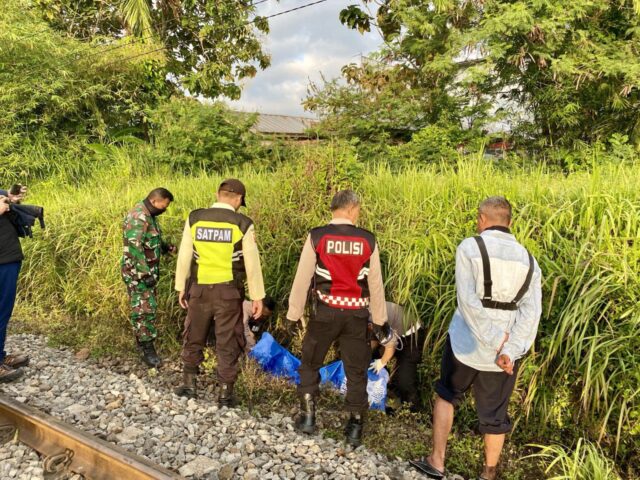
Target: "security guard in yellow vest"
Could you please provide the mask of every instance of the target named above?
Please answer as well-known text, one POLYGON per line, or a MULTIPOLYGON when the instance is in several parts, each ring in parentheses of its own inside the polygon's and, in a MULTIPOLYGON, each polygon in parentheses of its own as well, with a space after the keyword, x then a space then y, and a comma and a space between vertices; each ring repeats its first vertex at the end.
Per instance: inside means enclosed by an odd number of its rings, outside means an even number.
POLYGON ((210 327, 213 321, 217 343, 218 367, 217 372, 220 389, 218 400, 219 406, 233 406, 233 388, 238 372, 238 361, 245 344, 242 306, 246 281, 255 317, 261 316, 265 293, 258 249, 255 240, 253 223, 251 219, 237 212, 245 203, 246 188, 238 179, 227 179, 220 185, 217 195, 217 201, 211 208, 192 211, 186 223, 179 252, 175 287, 179 294, 180 305, 188 311, 184 329, 182 359, 184 367, 182 385, 176 390, 177 394, 192 398, 196 396, 196 379, 210 327))

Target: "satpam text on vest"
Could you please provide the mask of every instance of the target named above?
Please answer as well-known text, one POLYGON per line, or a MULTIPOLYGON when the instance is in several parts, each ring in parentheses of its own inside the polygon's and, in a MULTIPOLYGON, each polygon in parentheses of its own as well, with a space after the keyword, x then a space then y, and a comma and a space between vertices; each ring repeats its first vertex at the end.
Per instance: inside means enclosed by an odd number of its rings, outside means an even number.
POLYGON ((196 232, 196 240, 199 241, 219 242, 226 243, 232 243, 232 229, 228 228, 197 227, 196 232))

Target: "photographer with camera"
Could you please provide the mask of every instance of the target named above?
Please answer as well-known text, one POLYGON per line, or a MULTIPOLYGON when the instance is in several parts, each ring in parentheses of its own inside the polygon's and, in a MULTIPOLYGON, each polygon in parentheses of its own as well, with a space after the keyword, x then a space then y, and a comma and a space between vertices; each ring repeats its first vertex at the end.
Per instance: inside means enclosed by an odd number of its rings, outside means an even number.
POLYGON ((12 382, 24 374, 22 368, 29 363, 29 356, 19 354, 7 355, 4 349, 8 323, 13 311, 16 297, 17 283, 23 257, 19 236, 16 214, 12 209, 12 205, 17 205, 23 200, 27 192, 27 188, 20 185, 15 185, 8 191, 0 190, 0 383, 12 382))

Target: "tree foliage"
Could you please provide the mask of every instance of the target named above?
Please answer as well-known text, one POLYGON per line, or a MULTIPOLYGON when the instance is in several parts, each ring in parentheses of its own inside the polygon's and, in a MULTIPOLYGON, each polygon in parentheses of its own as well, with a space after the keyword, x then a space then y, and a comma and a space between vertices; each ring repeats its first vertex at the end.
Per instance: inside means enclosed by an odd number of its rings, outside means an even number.
POLYGON ((256 120, 255 115, 232 114, 223 104, 204 105, 194 99, 174 98, 161 104, 150 113, 149 117, 151 124, 151 138, 158 149, 157 153, 163 163, 170 165, 173 169, 185 172, 206 171, 219 171, 225 168, 243 163, 251 159, 251 152, 257 149, 257 139, 250 131, 256 120))
POLYGON ((141 46, 131 45, 103 54, 93 50, 78 58, 75 53, 86 46, 77 40, 65 37, 51 30, 18 0, 6 0, 0 13, 0 114, 0 154, 7 155, 27 142, 41 137, 50 142, 60 141, 63 136, 100 138, 142 125, 145 109, 171 93, 171 89, 160 72, 165 59, 161 53, 141 57, 134 61, 124 62, 123 58, 137 55, 144 50, 141 46))
POLYGON ((212 98, 223 96, 236 99, 240 96, 239 79, 256 75, 256 65, 263 69, 270 65, 270 57, 263 52, 259 34, 268 32, 268 24, 265 18, 251 17, 255 10, 252 0, 237 0, 229 1, 205 0, 34 0, 41 14, 50 24, 76 38, 87 39, 96 39, 107 45, 120 42, 132 35, 144 43, 157 43, 163 46, 168 60, 166 66, 170 81, 186 89, 193 95, 202 95, 212 98))
MULTIPOLYGON (((487 103, 510 110, 514 104, 521 118, 514 121, 523 138, 536 139, 540 144, 569 145, 608 139, 613 133, 626 134, 635 145, 640 145, 640 0, 378 0, 364 0, 363 6, 353 5, 342 11, 341 20, 346 26, 363 31, 378 27, 386 43, 381 52, 389 61, 391 71, 405 70, 408 88, 428 89, 430 98, 448 98, 439 105, 460 104, 482 106, 477 112, 488 117, 487 103)), ((425 102, 425 112, 437 112, 433 104, 425 102)))
POLYGON ((481 130, 482 122, 476 122, 488 106, 484 103, 475 101, 468 95, 455 96, 437 84, 443 80, 435 78, 419 78, 409 66, 390 61, 388 56, 379 55, 363 59, 361 64, 350 64, 342 67, 342 79, 325 80, 321 83, 311 83, 304 104, 305 108, 318 114, 322 119, 320 130, 325 133, 348 137, 355 137, 369 142, 404 141, 410 139, 413 134, 430 125, 438 124, 457 131, 462 135, 473 136, 481 130))

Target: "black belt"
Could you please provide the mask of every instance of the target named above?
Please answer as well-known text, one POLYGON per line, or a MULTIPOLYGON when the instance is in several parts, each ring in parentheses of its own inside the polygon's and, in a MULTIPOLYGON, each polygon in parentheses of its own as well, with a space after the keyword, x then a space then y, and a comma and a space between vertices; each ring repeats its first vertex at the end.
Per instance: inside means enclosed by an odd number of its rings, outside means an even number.
POLYGON ((492 300, 486 299, 481 300, 481 301, 484 308, 510 311, 514 311, 518 309, 518 305, 513 302, 500 302, 492 300))

